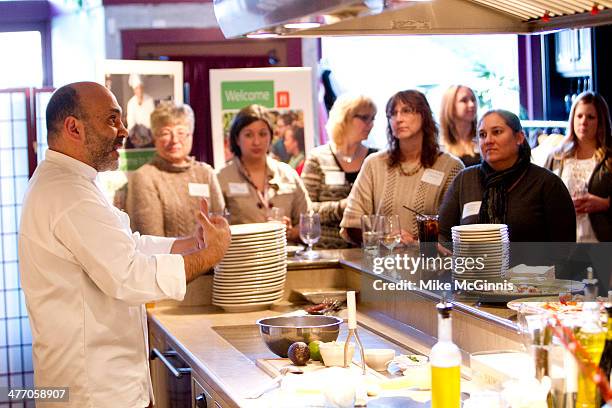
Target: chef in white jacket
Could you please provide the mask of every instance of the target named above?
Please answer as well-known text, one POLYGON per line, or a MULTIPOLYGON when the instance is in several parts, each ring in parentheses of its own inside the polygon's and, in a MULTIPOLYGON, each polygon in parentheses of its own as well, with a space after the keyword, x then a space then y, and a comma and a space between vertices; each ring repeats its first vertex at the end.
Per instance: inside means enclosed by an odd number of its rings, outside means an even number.
MULTIPOLYGON (((69 387, 69 401, 48 403, 53 407, 146 407, 154 402, 149 371, 145 303, 163 299, 183 300, 187 283, 221 260, 230 243, 229 227, 222 217, 208 219, 205 202, 198 217, 199 227, 191 237, 175 239, 141 235, 131 231, 128 216, 111 205, 97 184, 97 172, 117 169, 119 149, 128 133, 121 120, 121 109, 112 93, 101 85, 89 82, 68 84, 57 90, 50 99, 46 114, 49 151, 32 176, 24 201, 19 236, 19 252, 21 278, 32 329, 35 387, 69 387)), ((47 406, 44 400, 37 400, 37 407, 47 406)))

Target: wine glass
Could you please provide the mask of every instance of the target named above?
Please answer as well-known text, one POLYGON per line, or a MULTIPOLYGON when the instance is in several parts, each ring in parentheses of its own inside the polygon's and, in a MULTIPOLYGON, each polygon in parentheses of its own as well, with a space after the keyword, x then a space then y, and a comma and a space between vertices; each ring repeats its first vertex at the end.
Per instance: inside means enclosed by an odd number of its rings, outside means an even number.
POLYGON ((315 259, 319 257, 319 254, 312 249, 313 245, 320 239, 321 231, 320 219, 319 214, 313 213, 311 214, 305 213, 300 215, 299 232, 300 237, 303 242, 308 245, 307 250, 301 253, 301 256, 308 259, 315 259))
POLYGON ((382 216, 382 233, 381 242, 388 250, 390 255, 393 250, 401 241, 401 233, 399 217, 398 215, 392 215, 388 216, 382 216))

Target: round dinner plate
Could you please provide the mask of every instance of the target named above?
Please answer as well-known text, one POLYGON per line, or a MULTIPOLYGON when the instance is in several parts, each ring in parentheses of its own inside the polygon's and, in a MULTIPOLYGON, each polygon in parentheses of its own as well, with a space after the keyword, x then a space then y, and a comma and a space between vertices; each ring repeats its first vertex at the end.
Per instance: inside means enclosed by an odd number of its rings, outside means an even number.
POLYGON ((213 299, 219 301, 229 303, 236 301, 245 303, 243 302, 266 300, 277 299, 283 296, 284 291, 282 288, 279 290, 257 294, 253 293, 237 294, 225 294, 221 293, 213 292, 213 299))
POLYGON ((286 241, 286 234, 274 234, 276 235, 271 235, 260 238, 239 239, 235 239, 232 236, 231 246, 247 246, 259 244, 266 244, 271 242, 286 241))
POLYGON ((467 232, 465 233, 473 232, 480 232, 497 231, 508 228, 506 224, 468 224, 464 225, 453 226, 451 229, 454 233, 455 231, 459 232, 467 232))
POLYGON ((242 313, 247 312, 264 310, 268 309, 275 302, 273 301, 256 302, 241 304, 218 304, 213 301, 213 305, 218 306, 225 310, 226 312, 231 313, 242 313))
POLYGON ((285 228, 284 224, 273 222, 265 223, 236 224, 230 226, 231 235, 233 236, 254 235, 271 232, 279 231, 283 231, 285 228))
POLYGON ((240 284, 255 282, 269 282, 286 276, 286 270, 282 269, 272 273, 254 274, 250 273, 240 274, 227 275, 227 274, 218 273, 216 278, 214 278, 214 282, 220 282, 228 284, 237 283, 242 283, 240 284))
POLYGON ((285 241, 281 241, 279 242, 272 242, 264 244, 259 244, 240 246, 231 246, 226 253, 228 255, 241 255, 244 257, 245 254, 250 254, 260 252, 266 252, 271 253, 277 250, 281 252, 285 252, 285 241))
POLYGON ((225 269, 230 269, 240 267, 248 267, 268 265, 276 263, 286 263, 286 256, 279 254, 271 257, 261 258, 252 259, 251 257, 243 257, 243 260, 228 260, 224 259, 217 265, 225 269))
POLYGON ((254 283, 242 285, 234 285, 232 284, 228 285, 223 283, 215 282, 212 290, 221 292, 238 291, 252 290, 256 292, 260 292, 265 290, 272 290, 275 288, 280 289, 284 287, 285 283, 285 279, 281 279, 266 283, 254 283))
POLYGON ((263 270, 281 267, 286 266, 287 262, 286 259, 279 258, 274 260, 263 263, 255 263, 233 264, 219 264, 216 266, 217 270, 230 273, 235 272, 250 271, 263 270))

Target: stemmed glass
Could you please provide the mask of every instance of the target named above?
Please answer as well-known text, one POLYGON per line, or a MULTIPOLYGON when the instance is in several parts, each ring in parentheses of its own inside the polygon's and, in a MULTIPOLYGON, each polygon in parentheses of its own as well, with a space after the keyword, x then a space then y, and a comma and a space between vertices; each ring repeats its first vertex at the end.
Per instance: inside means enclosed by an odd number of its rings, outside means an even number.
POLYGON ((388 216, 382 216, 382 232, 381 243, 387 248, 390 255, 395 247, 401 242, 401 231, 400 226, 399 215, 392 215, 388 216))
POLYGON ((300 237, 303 242, 308 245, 307 251, 302 251, 301 256, 307 259, 315 259, 319 257, 319 254, 314 251, 312 247, 320 239, 321 231, 320 219, 319 214, 313 213, 311 214, 305 213, 300 215, 299 232, 300 237))

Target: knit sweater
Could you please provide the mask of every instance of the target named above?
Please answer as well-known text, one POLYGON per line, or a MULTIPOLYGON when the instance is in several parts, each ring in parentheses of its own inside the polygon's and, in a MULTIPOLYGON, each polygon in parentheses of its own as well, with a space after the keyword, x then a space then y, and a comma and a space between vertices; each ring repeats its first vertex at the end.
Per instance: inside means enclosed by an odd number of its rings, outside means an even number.
MULTIPOLYGON (((506 222, 508 226, 510 241, 515 242, 574 242, 576 235, 576 224, 574 208, 570 195, 560 178, 556 176, 549 171, 531 163, 526 172, 507 194, 507 207, 506 222)), ((452 226, 478 223, 478 212, 473 210, 471 214, 464 214, 465 204, 482 201, 484 190, 480 176, 480 165, 467 168, 456 177, 448 191, 440 207, 440 241, 447 241, 451 240, 451 230, 452 226)))
POLYGON ((197 225, 196 215, 200 207, 201 196, 191 196, 189 192, 189 184, 193 184, 201 193, 208 194, 209 211, 219 212, 224 208, 225 204, 219 183, 212 167, 205 163, 197 162, 192 157, 186 165, 175 165, 156 155, 150 162, 142 166, 129 176, 126 210, 130 217, 132 230, 138 231, 142 234, 172 237, 186 236, 193 233, 197 225))
MULTIPOLYGON (((340 223, 344 211, 341 201, 349 196, 353 184, 349 179, 351 173, 346 173, 339 165, 328 143, 310 151, 301 175, 313 205, 313 210, 320 215, 322 233, 321 238, 316 245, 317 248, 328 249, 347 248, 351 245, 340 237, 340 223), (340 184, 339 180, 333 180, 333 176, 340 174, 344 174, 344 182, 340 184)), ((368 149, 368 155, 377 151, 374 149, 368 149)))
POLYGON ((440 154, 431 169, 420 168, 414 175, 403 175, 399 166, 391 167, 387 163, 388 151, 372 154, 366 159, 349 196, 347 207, 340 225, 343 228, 361 228, 361 215, 368 214, 393 215, 399 215, 401 229, 417 235, 418 231, 415 217, 413 213, 402 206, 405 205, 423 214, 437 214, 439 205, 445 192, 455 176, 464 167, 460 160, 447 153, 440 154), (442 177, 436 182, 429 177, 437 174, 442 177))

